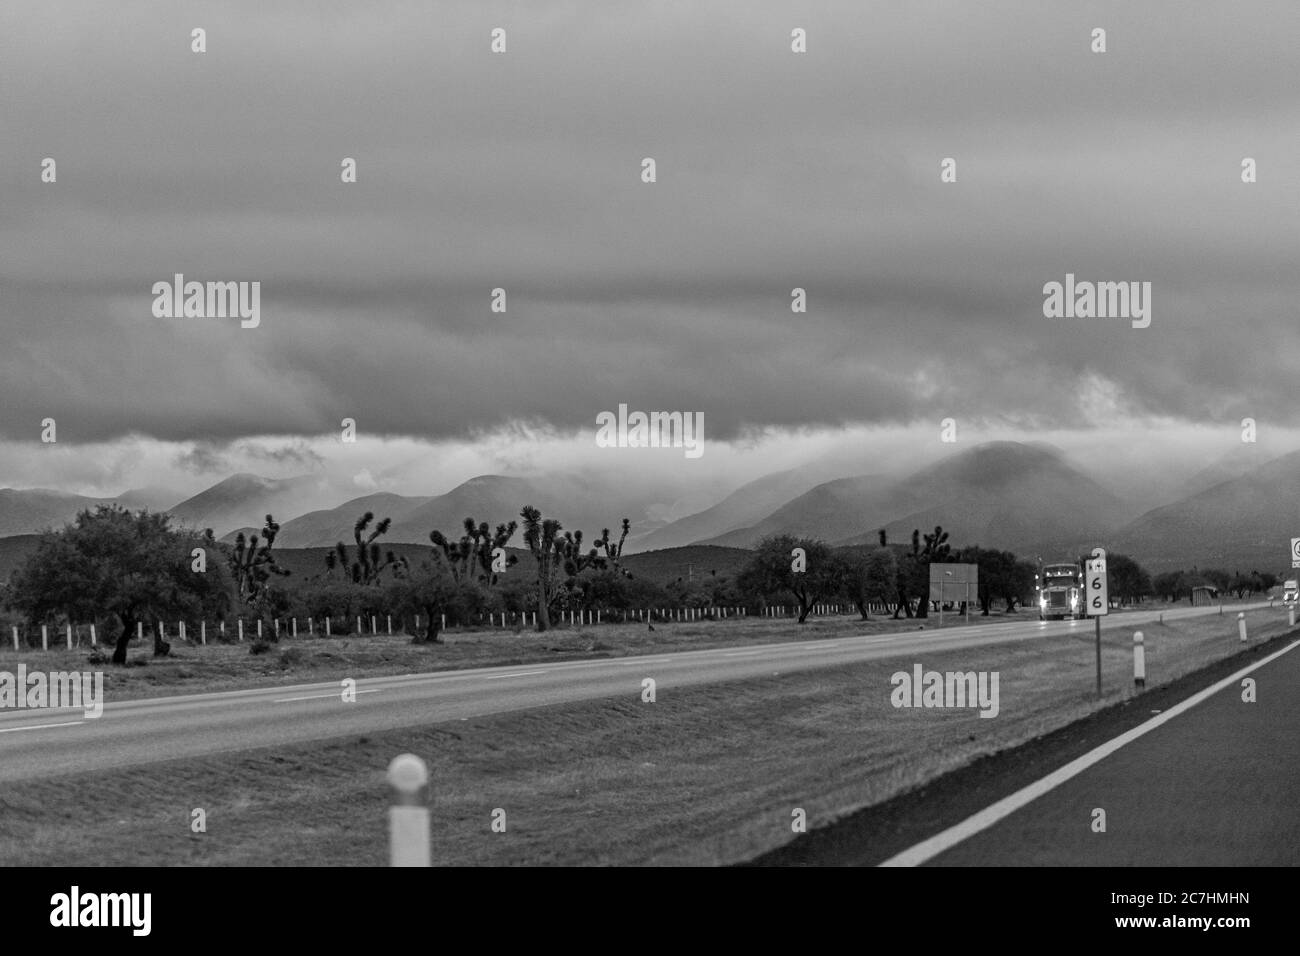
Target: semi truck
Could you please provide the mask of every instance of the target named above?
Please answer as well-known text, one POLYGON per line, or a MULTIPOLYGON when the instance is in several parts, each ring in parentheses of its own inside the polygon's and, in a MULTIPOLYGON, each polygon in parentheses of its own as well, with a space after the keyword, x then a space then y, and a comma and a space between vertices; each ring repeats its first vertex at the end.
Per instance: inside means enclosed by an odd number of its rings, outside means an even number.
POLYGON ((1076 619, 1084 617, 1087 613, 1083 600, 1083 569, 1078 563, 1059 563, 1044 566, 1037 584, 1040 619, 1044 620, 1069 618, 1076 619))

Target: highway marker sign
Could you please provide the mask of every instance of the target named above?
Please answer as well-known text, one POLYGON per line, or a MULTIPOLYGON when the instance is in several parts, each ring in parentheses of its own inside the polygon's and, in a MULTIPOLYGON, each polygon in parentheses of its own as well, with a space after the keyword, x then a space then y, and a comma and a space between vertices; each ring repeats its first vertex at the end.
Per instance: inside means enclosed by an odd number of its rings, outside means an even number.
POLYGON ((1095 624, 1096 672, 1096 686, 1098 698, 1102 697, 1101 623, 1099 618, 1109 612, 1105 549, 1095 548, 1086 562, 1085 573, 1085 610, 1087 615, 1093 617, 1095 624))
POLYGON ((1086 563, 1085 580, 1086 610, 1087 616, 1102 616, 1108 614, 1109 609, 1108 596, 1108 585, 1105 553, 1104 549, 1096 548, 1086 563))
POLYGON ((1300 568, 1300 537, 1291 539, 1291 550, 1292 568, 1300 568))

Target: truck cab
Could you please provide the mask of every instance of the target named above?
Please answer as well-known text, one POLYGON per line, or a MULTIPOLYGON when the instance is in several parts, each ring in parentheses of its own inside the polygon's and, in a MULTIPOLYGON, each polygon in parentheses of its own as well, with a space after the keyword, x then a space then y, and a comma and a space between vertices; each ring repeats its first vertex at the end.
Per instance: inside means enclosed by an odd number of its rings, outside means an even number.
POLYGON ((1083 579, 1082 570, 1078 564, 1055 564, 1044 566, 1039 578, 1038 591, 1040 620, 1083 618, 1087 613, 1083 603, 1083 579))

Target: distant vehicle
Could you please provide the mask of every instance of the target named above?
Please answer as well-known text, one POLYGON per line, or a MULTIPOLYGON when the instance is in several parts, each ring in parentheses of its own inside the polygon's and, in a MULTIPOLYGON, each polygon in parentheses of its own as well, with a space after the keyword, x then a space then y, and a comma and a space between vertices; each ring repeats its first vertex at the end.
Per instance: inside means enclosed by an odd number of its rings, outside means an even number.
POLYGON ((1284 604, 1296 603, 1300 598, 1300 588, 1298 588, 1298 581, 1293 579, 1284 582, 1282 599, 1284 604))
POLYGON ((1080 565, 1072 563, 1044 565, 1039 586, 1039 602, 1040 620, 1069 618, 1076 619, 1084 617, 1086 613, 1083 603, 1083 573, 1080 565))

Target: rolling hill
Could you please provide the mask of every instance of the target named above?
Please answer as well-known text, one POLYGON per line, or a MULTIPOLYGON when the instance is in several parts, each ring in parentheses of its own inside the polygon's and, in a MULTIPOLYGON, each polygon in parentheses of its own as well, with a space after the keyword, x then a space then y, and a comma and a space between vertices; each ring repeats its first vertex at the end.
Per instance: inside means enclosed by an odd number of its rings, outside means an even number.
POLYGON ((874 475, 828 481, 792 500, 755 525, 701 542, 747 548, 768 534, 781 533, 812 536, 840 545, 870 543, 877 539, 877 529, 884 527, 893 541, 907 540, 913 528, 929 529, 942 524, 955 546, 975 544, 1024 552, 1041 547, 1053 548, 1110 531, 1133 516, 1119 498, 1070 465, 1061 452, 1039 443, 990 442, 959 453, 897 481, 874 475))
POLYGON ((1137 556, 1151 571, 1196 567, 1221 567, 1228 571, 1253 570, 1289 571, 1289 540, 1300 535, 1300 451, 1267 462, 1244 475, 1220 483, 1177 502, 1147 512, 1117 531, 1110 539, 1112 549, 1137 556))
MULTIPOLYGON (((417 497, 383 494, 367 496, 324 511, 312 512, 283 524, 278 542, 285 547, 328 547, 340 540, 351 543, 354 523, 367 510, 374 512, 376 519, 393 518, 389 532, 381 541, 392 543, 428 544, 430 531, 436 529, 451 537, 459 537, 466 516, 495 525, 519 519, 520 510, 528 503, 537 507, 545 518, 558 518, 565 530, 583 530, 585 541, 592 541, 607 527, 616 538, 621 517, 627 516, 635 527, 647 525, 644 506, 630 500, 616 501, 616 492, 572 476, 555 476, 536 479, 489 475, 471 478, 441 496, 417 497)), ((511 544, 522 545, 522 531, 517 531, 511 544)))
POLYGON ((198 529, 211 528, 219 539, 231 531, 248 526, 262 528, 267 514, 272 514, 282 526, 290 519, 323 505, 332 498, 322 479, 312 476, 304 476, 282 479, 271 479, 241 472, 225 479, 169 509, 175 524, 189 526, 198 529))
POLYGON ((790 469, 785 471, 765 475, 742 486, 708 509, 686 516, 648 534, 629 538, 629 551, 633 546, 638 552, 680 547, 752 525, 792 498, 803 493, 818 481, 807 469, 790 469))

